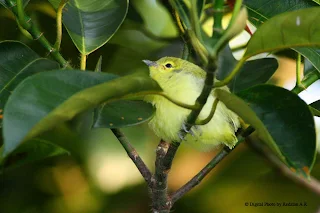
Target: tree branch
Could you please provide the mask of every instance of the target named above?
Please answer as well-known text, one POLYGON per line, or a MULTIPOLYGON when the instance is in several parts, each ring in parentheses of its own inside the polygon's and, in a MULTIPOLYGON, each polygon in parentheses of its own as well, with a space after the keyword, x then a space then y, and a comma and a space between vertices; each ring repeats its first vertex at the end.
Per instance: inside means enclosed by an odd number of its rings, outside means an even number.
POLYGON ((158 212, 162 212, 165 213, 170 212, 170 208, 171 208, 170 202, 168 202, 167 189, 167 182, 168 170, 164 167, 163 162, 163 160, 166 155, 169 145, 168 143, 162 140, 161 140, 156 150, 155 172, 152 179, 152 185, 150 188, 152 199, 152 210, 154 213, 158 212))
POLYGON ((255 131, 253 127, 249 126, 237 136, 238 141, 236 145, 232 150, 225 146, 223 148, 203 169, 189 181, 179 189, 171 195, 171 201, 172 205, 185 194, 200 183, 210 172, 213 168, 231 152, 237 146, 248 136, 255 131))
POLYGON ((173 204, 185 194, 200 183, 209 173, 218 163, 228 155, 231 151, 227 146, 224 146, 222 150, 206 165, 203 169, 188 182, 183 186, 171 195, 171 203, 173 204))
POLYGON ((151 179, 152 175, 150 171, 146 165, 140 157, 137 152, 133 147, 125 136, 121 131, 122 130, 118 129, 114 128, 115 129, 111 129, 111 130, 115 136, 119 141, 123 147, 126 151, 128 155, 132 160, 145 180, 150 187, 151 185, 151 179))

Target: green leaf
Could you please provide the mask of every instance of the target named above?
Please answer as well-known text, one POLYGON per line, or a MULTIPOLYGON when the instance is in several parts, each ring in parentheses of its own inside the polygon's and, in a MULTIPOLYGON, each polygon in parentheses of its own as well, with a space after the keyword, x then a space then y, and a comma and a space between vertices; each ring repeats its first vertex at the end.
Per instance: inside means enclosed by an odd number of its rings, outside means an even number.
MULTIPOLYGON (((267 82, 273 74, 274 74, 278 67, 278 63, 276 59, 272 58, 262 58, 264 59, 259 59, 246 62, 228 85, 231 91, 234 93, 253 86, 259 84, 267 82)), ((238 62, 233 56, 231 51, 229 47, 227 47, 222 50, 221 54, 219 54, 217 78, 220 80, 226 78, 234 68, 238 62)))
POLYGON ((229 84, 229 87, 232 92, 235 93, 253 86, 267 82, 275 72, 276 71, 278 67, 278 63, 276 59, 272 58, 265 58, 261 59, 253 60, 251 61, 247 61, 237 74, 235 76, 229 84))
MULTIPOLYGON (((63 11, 63 22, 71 38, 78 49, 81 53, 86 55, 94 51, 102 46, 113 36, 125 19, 129 5, 128 0, 100 0, 90 1, 89 5, 87 0, 69 0, 63 11)), ((52 5, 57 9, 61 0, 49 0, 52 5)))
POLYGON ((248 10, 249 20, 251 23, 257 27, 259 26, 266 21, 276 15, 287 12, 302 9, 304 9, 317 6, 317 4, 312 2, 309 0, 284 0, 280 1, 276 0, 244 0, 243 2, 246 6, 248 10))
MULTIPOLYGON (((301 54, 303 56, 308 59, 308 63, 310 62, 313 66, 313 67, 317 69, 320 74, 320 50, 316 48, 308 48, 300 47, 298 48, 294 48, 294 50, 295 50, 301 54)), ((307 74, 307 72, 305 72, 311 70, 306 68, 304 73, 307 74)))
POLYGON ((269 20, 259 27, 252 37, 248 43, 247 50, 244 57, 247 58, 260 53, 267 52, 294 47, 313 46, 320 45, 320 29, 319 25, 313 24, 316 23, 320 14, 320 7, 316 7, 314 8, 304 9, 302 10, 290 12, 278 15, 269 20))
POLYGON ((104 127, 109 128, 120 128, 139 124, 144 122, 150 119, 154 112, 152 105, 142 101, 133 101, 125 100, 123 101, 118 101, 107 104, 103 104, 96 114, 97 118, 93 126, 95 128, 100 128, 104 127))
POLYGON ((32 50, 28 47, 22 43, 15 41, 5 41, 0 43, 0 110, 4 109, 4 107, 10 95, 17 85, 23 80, 27 77, 36 73, 59 68, 59 64, 56 62, 47 59, 41 58, 32 50))
POLYGON ((15 149, 22 143, 35 137, 53 128, 62 123, 73 119, 74 117, 103 103, 107 103, 119 99, 124 96, 132 95, 144 91, 161 91, 156 82, 146 75, 135 74, 119 78, 114 75, 96 72, 70 71, 66 72, 52 71, 41 73, 30 77, 22 82, 16 89, 10 97, 6 105, 3 123, 4 147, 4 154, 7 155, 15 149))
POLYGON ((217 79, 221 80, 227 77, 231 72, 234 68, 238 62, 234 57, 230 48, 229 45, 226 45, 219 54, 218 63, 218 69, 216 75, 217 79))
POLYGON ((23 165, 26 164, 32 163, 36 161, 55 156, 68 154, 68 152, 64 149, 60 147, 55 145, 49 141, 42 139, 38 138, 32 140, 27 143, 22 144, 19 148, 12 153, 5 159, 2 160, 2 163, 0 160, 0 165, 7 171, 8 169, 12 169, 23 165))
POLYGON ((270 85, 260 85, 248 89, 237 94, 241 98, 222 90, 217 91, 218 98, 224 102, 228 108, 236 113, 248 123, 252 125, 256 130, 260 138, 270 146, 278 155, 289 166, 298 173, 308 176, 314 164, 316 149, 316 142, 315 127, 313 117, 307 105, 295 94, 285 89, 270 85))
MULTIPOLYGON (((249 17, 249 21, 254 25, 258 27, 263 23, 274 16, 282 13, 292 11, 314 7, 318 6, 317 4, 312 2, 309 0, 284 0, 280 2, 277 0, 244 0, 244 4, 245 4, 248 10, 249 17), (261 5, 269 5, 267 6, 261 7, 261 5)), ((311 61, 313 61, 312 57, 313 58, 317 56, 313 56, 312 51, 314 54, 314 48, 304 47, 299 49, 303 51, 298 51, 298 48, 293 49, 299 52, 307 58, 311 56, 311 61)))

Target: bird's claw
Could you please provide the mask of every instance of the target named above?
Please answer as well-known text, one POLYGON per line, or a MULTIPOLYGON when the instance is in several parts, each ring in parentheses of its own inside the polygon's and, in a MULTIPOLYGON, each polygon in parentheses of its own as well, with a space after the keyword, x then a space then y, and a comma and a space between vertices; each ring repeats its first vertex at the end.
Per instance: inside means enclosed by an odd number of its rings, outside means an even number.
POLYGON ((184 132, 180 131, 178 132, 178 136, 181 141, 186 140, 185 137, 185 136, 184 132))
MULTIPOLYGON (((188 130, 186 125, 184 123, 182 126, 182 130, 185 132, 191 134, 194 138, 195 134, 195 133, 192 129, 188 130)), ((195 128, 196 128, 196 126, 192 126, 195 128)))

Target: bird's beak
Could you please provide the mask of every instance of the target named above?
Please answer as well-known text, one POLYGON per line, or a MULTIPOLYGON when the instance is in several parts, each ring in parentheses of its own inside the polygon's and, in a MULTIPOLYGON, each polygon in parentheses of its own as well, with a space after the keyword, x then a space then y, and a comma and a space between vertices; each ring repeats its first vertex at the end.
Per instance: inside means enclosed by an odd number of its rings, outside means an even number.
POLYGON ((150 67, 153 66, 158 66, 158 64, 154 61, 146 60, 142 60, 144 63, 150 67))

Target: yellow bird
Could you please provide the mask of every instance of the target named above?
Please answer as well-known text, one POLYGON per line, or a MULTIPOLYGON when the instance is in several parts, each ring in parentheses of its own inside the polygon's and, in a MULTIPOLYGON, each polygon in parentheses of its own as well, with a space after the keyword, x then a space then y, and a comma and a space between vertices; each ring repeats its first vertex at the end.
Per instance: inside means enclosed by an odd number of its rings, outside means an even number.
MULTIPOLYGON (((201 92, 204 84, 205 76, 205 71, 195 64, 179 58, 169 57, 164 57, 156 61, 143 60, 149 67, 150 71, 150 75, 160 86, 166 95, 176 100, 186 104, 193 105, 201 92)), ((227 108, 223 103, 219 101, 214 116, 207 124, 194 126, 191 129, 190 133, 185 138, 185 142, 193 146, 202 151, 209 151, 221 144, 226 144, 229 148, 233 148, 237 141, 235 133, 240 126, 239 117, 227 108)), ((154 131, 157 136, 167 141, 180 141, 179 130, 183 127, 188 115, 192 111, 178 106, 161 96, 155 95, 150 95, 145 97, 145 101, 152 103, 156 109, 155 114, 149 123, 150 128, 154 131)), ((204 120, 210 113, 213 103, 216 98, 213 90, 208 98, 207 102, 198 117, 198 120, 204 120)), ((226 85, 225 87, 218 88, 229 91, 226 85)))

